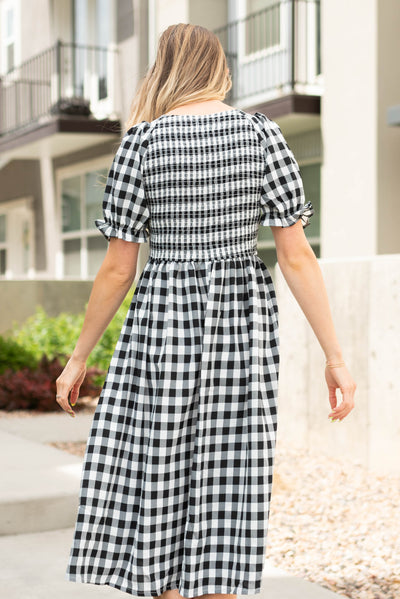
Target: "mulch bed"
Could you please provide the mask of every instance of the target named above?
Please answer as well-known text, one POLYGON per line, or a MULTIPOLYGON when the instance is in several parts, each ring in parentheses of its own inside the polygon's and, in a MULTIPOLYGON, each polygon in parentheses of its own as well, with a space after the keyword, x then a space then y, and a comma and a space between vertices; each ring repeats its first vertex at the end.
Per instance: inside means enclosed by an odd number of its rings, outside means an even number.
MULTIPOLYGON (((59 413, 65 415, 64 411, 57 403, 55 411, 40 411, 32 409, 28 410, 11 410, 13 411, 0 410, 0 418, 27 418, 59 413)), ((96 407, 98 402, 98 397, 93 398, 93 397, 88 396, 86 397, 79 397, 77 404, 73 407, 77 414, 82 413, 94 413, 96 407)))

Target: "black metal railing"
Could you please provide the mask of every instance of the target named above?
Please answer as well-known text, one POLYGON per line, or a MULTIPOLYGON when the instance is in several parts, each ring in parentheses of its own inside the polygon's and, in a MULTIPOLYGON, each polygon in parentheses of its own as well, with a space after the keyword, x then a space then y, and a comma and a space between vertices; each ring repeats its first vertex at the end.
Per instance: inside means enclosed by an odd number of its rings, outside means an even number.
POLYGON ((0 135, 8 134, 36 122, 47 115, 59 113, 89 115, 90 105, 109 97, 114 65, 115 49, 58 41, 55 45, 32 57, 1 76, 0 81, 0 135))
POLYGON ((230 22, 224 26, 214 30, 223 45, 232 77, 232 87, 227 98, 231 102, 245 102, 250 97, 269 93, 271 97, 291 92, 310 93, 320 93, 321 58, 320 41, 320 0, 270 0, 269 6, 238 20, 230 22))

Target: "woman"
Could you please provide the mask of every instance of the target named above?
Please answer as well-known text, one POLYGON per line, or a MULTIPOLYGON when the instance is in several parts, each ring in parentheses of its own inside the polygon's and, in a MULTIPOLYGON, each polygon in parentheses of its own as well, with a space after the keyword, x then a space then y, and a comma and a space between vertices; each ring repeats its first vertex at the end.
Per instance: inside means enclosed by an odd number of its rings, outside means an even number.
POLYGON ((107 254, 94 282, 81 334, 71 358, 57 381, 57 402, 71 415, 85 374, 87 359, 134 281, 139 243, 150 240, 150 255, 140 276, 97 405, 85 453, 77 521, 66 576, 71 581, 109 585, 136 596, 162 596, 167 599, 259 593, 265 557, 277 424, 278 352, 278 310, 271 275, 256 251, 258 225, 272 226, 280 268, 317 337, 327 361, 325 373, 331 407, 330 416, 342 421, 354 407, 355 384, 345 365, 332 320, 320 267, 303 231, 314 211, 310 202, 306 203, 298 165, 277 124, 261 113, 250 114, 221 102, 232 85, 225 56, 217 36, 203 27, 181 23, 167 28, 160 37, 156 60, 137 92, 125 133, 108 174, 103 205, 104 219, 95 223, 109 241, 107 254), (336 388, 342 391, 343 401, 336 406, 336 388))

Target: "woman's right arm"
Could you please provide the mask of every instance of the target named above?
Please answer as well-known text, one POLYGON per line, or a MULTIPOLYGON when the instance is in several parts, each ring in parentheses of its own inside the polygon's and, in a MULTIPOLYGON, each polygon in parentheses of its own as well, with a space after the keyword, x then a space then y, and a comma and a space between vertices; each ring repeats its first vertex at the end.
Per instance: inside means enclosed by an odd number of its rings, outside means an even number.
POLYGON ((68 402, 69 394, 72 407, 76 403, 81 385, 85 377, 87 360, 90 354, 100 339, 119 308, 132 285, 136 274, 137 261, 140 243, 132 242, 113 237, 109 240, 108 249, 94 281, 90 295, 81 331, 71 356, 62 372, 56 380, 57 390, 57 399, 60 406, 68 413, 75 415, 68 402))
MULTIPOLYGON (((317 338, 329 364, 335 364, 343 361, 343 355, 336 335, 326 288, 318 261, 304 233, 303 226, 300 219, 295 224, 285 227, 271 226, 274 237, 279 267, 290 289, 312 328, 317 338)), ((327 365, 325 369, 325 376, 329 392, 329 399, 332 411, 328 416, 341 420, 354 408, 354 396, 356 385, 346 366, 331 368, 327 365), (337 407, 336 391, 338 387, 343 395, 343 402, 337 407)))

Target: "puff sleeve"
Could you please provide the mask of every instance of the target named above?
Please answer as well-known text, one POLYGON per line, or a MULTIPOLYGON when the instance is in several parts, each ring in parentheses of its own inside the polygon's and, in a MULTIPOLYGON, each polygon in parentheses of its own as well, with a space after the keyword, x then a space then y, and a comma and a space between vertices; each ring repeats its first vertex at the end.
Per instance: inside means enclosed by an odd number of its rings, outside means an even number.
POLYGON ((301 218, 303 229, 310 224, 310 218, 315 213, 311 202, 306 202, 302 180, 298 164, 282 133, 278 124, 261 113, 255 113, 260 126, 261 139, 264 151, 264 172, 261 189, 259 225, 287 227, 293 225, 301 218))
POLYGON ((96 219, 95 224, 108 241, 113 237, 132 242, 144 242, 149 240, 149 226, 150 214, 147 202, 142 170, 143 157, 148 143, 145 133, 150 125, 145 120, 129 129, 124 135, 111 165, 107 178, 103 200, 103 216, 104 220, 96 219))

